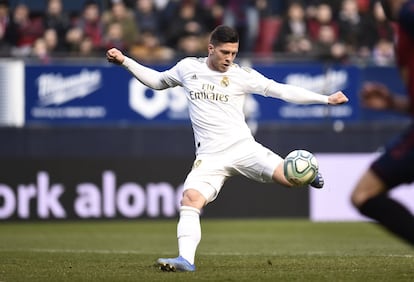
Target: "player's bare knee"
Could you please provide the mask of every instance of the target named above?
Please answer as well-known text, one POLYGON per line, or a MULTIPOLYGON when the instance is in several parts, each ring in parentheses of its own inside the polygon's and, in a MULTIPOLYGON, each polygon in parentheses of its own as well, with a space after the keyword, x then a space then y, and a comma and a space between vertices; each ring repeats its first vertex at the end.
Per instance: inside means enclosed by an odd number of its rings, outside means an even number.
POLYGON ((357 184, 351 195, 351 201, 354 206, 358 208, 360 207, 368 200, 385 192, 385 187, 381 180, 371 171, 365 173, 357 184))
POLYGON ((183 197, 181 201, 181 205, 184 206, 189 206, 198 208, 202 208, 205 204, 205 200, 201 193, 198 191, 194 189, 188 189, 183 192, 183 197))
POLYGON ((368 198, 366 194, 362 192, 358 189, 358 188, 354 190, 351 195, 351 203, 352 203, 354 207, 358 208, 362 206, 364 202, 365 202, 369 199, 368 198))

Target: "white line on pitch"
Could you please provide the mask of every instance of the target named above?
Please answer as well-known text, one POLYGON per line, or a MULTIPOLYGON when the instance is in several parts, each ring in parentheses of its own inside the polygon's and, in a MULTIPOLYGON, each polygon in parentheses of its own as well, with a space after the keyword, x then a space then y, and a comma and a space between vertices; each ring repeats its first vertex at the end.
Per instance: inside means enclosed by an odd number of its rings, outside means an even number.
MULTIPOLYGON (((0 252, 28 252, 51 253, 75 253, 108 254, 118 254, 157 255, 171 255, 172 253, 149 252, 145 251, 133 250, 115 250, 93 249, 51 249, 33 248, 28 249, 0 249, 0 252)), ((270 253, 266 253, 238 252, 200 252, 199 255, 222 256, 296 256, 300 255, 305 256, 364 256, 360 255, 334 254, 330 253, 321 251, 320 252, 314 251, 316 252, 296 253, 280 253, 274 252, 270 253)), ((384 255, 374 255, 374 257, 395 257, 410 258, 414 258, 414 255, 408 254, 388 254, 384 255)))

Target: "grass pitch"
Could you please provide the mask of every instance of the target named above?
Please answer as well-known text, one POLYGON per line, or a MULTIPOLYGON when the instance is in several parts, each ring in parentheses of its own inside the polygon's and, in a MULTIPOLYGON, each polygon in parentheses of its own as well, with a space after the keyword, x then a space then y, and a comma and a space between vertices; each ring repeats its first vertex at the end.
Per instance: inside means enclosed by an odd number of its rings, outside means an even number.
POLYGON ((277 219, 255 220, 203 220, 202 221, 203 236, 196 259, 197 271, 193 273, 163 273, 155 267, 154 263, 157 257, 177 256, 176 221, 133 221, 93 222, 0 223, 0 281, 191 281, 377 281, 414 281, 414 250, 371 223, 314 223, 304 220, 283 220, 277 219))

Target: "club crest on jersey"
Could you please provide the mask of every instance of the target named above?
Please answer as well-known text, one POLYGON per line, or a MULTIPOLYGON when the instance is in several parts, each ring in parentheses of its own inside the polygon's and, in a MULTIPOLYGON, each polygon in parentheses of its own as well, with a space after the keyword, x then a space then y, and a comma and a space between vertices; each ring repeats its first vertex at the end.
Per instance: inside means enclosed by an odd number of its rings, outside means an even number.
POLYGON ((226 76, 224 76, 221 81, 220 84, 222 87, 228 87, 230 82, 229 83, 229 78, 226 76))

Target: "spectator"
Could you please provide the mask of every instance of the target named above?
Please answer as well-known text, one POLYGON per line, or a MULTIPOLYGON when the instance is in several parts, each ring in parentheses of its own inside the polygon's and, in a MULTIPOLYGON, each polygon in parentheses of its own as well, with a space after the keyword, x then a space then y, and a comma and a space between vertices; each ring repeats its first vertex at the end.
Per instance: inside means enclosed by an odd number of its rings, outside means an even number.
POLYGON ((224 8, 221 4, 219 0, 203 0, 205 1, 200 1, 202 2, 202 6, 204 10, 209 11, 210 19, 210 29, 213 29, 217 26, 222 24, 223 22, 224 12, 224 8))
POLYGON ((61 52, 64 50, 60 49, 58 34, 54 28, 49 28, 45 30, 45 31, 42 38, 46 46, 47 52, 50 56, 60 56, 64 53, 61 52))
POLYGON ((180 4, 175 11, 173 16, 174 24, 169 26, 166 34, 167 40, 167 46, 177 50, 180 39, 185 36, 192 35, 197 37, 201 40, 206 33, 205 26, 203 19, 203 14, 201 10, 196 1, 192 0, 183 0, 180 4))
POLYGON ((316 14, 309 19, 308 27, 309 29, 309 35, 311 40, 318 40, 320 34, 319 29, 323 26, 330 26, 334 37, 337 41, 339 32, 338 29, 338 23, 334 20, 332 7, 328 4, 321 2, 316 7, 316 14))
MULTIPOLYGON (((167 0, 165 5, 160 6, 164 8, 159 8, 159 12, 161 16, 160 26, 162 30, 169 30, 171 26, 171 23, 175 23, 175 21, 180 10, 187 6, 186 8, 192 4, 195 8, 195 13, 197 16, 197 20, 202 24, 203 30, 207 30, 214 29, 218 25, 222 23, 223 12, 223 8, 219 0, 173 0, 169 1, 167 0)), ((153 0, 156 3, 161 1, 153 0)), ((159 3, 155 6, 160 7, 159 3)))
POLYGON ((185 57, 201 57, 205 51, 206 41, 206 37, 197 36, 196 34, 188 33, 190 34, 185 34, 181 36, 178 42, 177 47, 177 59, 181 59, 185 57))
POLYGON ((139 30, 135 23, 134 12, 130 9, 124 4, 123 0, 112 0, 112 4, 110 10, 104 12, 102 16, 102 21, 104 25, 107 34, 109 32, 109 28, 111 27, 113 23, 117 23, 120 25, 122 32, 122 41, 126 44, 125 48, 130 48, 133 44, 137 42, 138 38, 139 30))
POLYGON ((67 33, 66 40, 69 45, 69 50, 73 52, 79 52, 80 45, 84 38, 88 37, 92 40, 93 46, 95 50, 99 50, 102 48, 103 32, 103 25, 101 22, 101 14, 100 9, 96 1, 89 0, 84 3, 81 15, 67 33))
POLYGON ((67 47, 67 51, 70 53, 76 53, 80 50, 79 49, 80 44, 84 37, 84 33, 81 27, 76 26, 68 30, 66 38, 67 47))
POLYGON ((374 63, 375 64, 381 66, 387 66, 392 64, 395 63, 395 54, 393 41, 392 41, 385 39, 380 39, 375 45, 372 51, 372 59, 374 63))
MULTIPOLYGON (((376 41, 383 39, 390 41, 393 41, 395 32, 393 24, 387 19, 380 1, 375 1, 373 5, 373 12, 372 14, 373 18, 372 18, 374 29, 373 33, 372 33, 374 37, 373 39, 374 45, 376 41)), ((372 34, 370 33, 369 32, 368 36, 372 34)))
POLYGON ((359 11, 358 6, 357 0, 343 0, 341 9, 339 12, 338 20, 339 30, 339 36, 346 45, 349 54, 357 55, 363 58, 368 58, 371 53, 369 43, 370 23, 368 18, 363 16, 359 11))
POLYGON ((150 31, 155 35, 159 36, 161 32, 160 21, 160 16, 156 8, 153 0, 136 0, 136 7, 134 13, 136 26, 142 30, 150 31))
POLYGON ((11 43, 11 36, 9 28, 10 23, 9 10, 9 4, 7 0, 1 0, 0 3, 0 56, 8 56, 10 55, 11 43))
POLYGON ((63 7, 62 0, 48 0, 47 6, 45 14, 43 18, 43 24, 46 29, 54 29, 57 34, 57 44, 55 49, 59 51, 65 51, 66 47, 65 41, 66 39, 66 35, 70 27, 70 19, 67 13, 63 11, 63 7))
POLYGON ((33 48, 31 48, 30 52, 31 57, 32 57, 39 60, 41 62, 45 64, 47 64, 51 61, 50 60, 51 57, 47 47, 46 40, 45 42, 44 38, 40 37, 35 40, 33 44, 33 48))
POLYGON ((8 31, 12 36, 12 42, 14 46, 11 51, 13 56, 27 56, 31 54, 31 49, 36 39, 40 38, 43 34, 44 29, 42 19, 38 17, 31 17, 29 7, 25 4, 18 4, 15 8, 13 12, 12 21, 9 26, 10 30, 8 31))
POLYGON ((283 15, 284 12, 280 13, 280 15, 278 11, 274 11, 272 5, 274 3, 279 3, 282 1, 271 1, 269 4, 269 1, 265 0, 256 0, 256 8, 258 11, 259 15, 259 19, 276 16, 278 17, 282 15, 283 15))
POLYGON ((174 52, 171 48, 161 45, 159 38, 150 30, 144 30, 141 35, 138 43, 133 46, 130 50, 130 55, 136 59, 148 63, 160 62, 165 61, 172 60, 174 57, 174 52))
POLYGON ((79 51, 77 55, 78 55, 81 57, 95 57, 99 56, 99 50, 98 50, 95 48, 94 47, 93 42, 90 37, 86 36, 85 38, 84 36, 79 45, 79 51))
POLYGON ((222 0, 221 3, 224 8, 223 23, 225 25, 230 26, 236 29, 240 35, 240 45, 239 50, 241 53, 246 52, 252 52, 254 48, 257 37, 259 26, 259 22, 260 18, 258 9, 256 7, 256 0, 222 0))
POLYGON ((51 56, 55 56, 69 52, 79 53, 84 40, 87 51, 92 41, 94 51, 85 53, 95 54, 112 45, 126 52, 146 53, 151 57, 169 58, 173 52, 177 57, 202 55, 208 30, 214 29, 217 25, 226 24, 234 27, 241 33, 240 52, 259 54, 257 45, 264 46, 260 38, 267 38, 267 54, 271 55, 272 51, 288 54, 319 54, 328 47, 318 41, 333 30, 336 42, 346 43, 348 54, 355 54, 383 65, 393 61, 391 46, 394 31, 390 23, 386 21, 379 0, 371 0, 372 13, 366 8, 370 0, 298 0, 280 1, 258 0, 92 0, 86 0, 80 13, 76 12, 76 17, 71 18, 63 8, 63 0, 44 0, 47 4, 44 17, 34 17, 27 5, 17 4, 9 19, 9 9, 8 0, 0 0, 0 56, 14 55, 19 56, 31 55, 35 40, 43 36, 51 56), (276 32, 269 32, 270 19, 278 21, 274 24, 276 32), (153 54, 147 53, 148 46, 153 46, 158 50, 153 54), (326 29, 320 33, 319 29, 327 25, 332 26, 331 30, 326 29), (54 29, 58 38, 56 46, 53 33, 50 29, 54 29), (319 42, 316 50, 312 50, 314 42, 319 42), (269 19, 269 24, 263 24, 262 19, 269 19), (285 9, 283 22, 279 17, 285 9), (100 5, 108 9, 101 13, 100 5), (117 26, 112 23, 120 23, 122 33, 117 26), (122 41, 116 37, 122 34, 122 41), (271 40, 268 34, 274 34, 271 40), (145 39, 140 38, 145 32, 145 39))
POLYGON ((375 64, 383 65, 387 65, 393 63, 395 58, 395 51, 393 46, 394 40, 394 29, 393 25, 386 17, 382 6, 380 1, 376 1, 372 4, 371 25, 371 30, 365 34, 366 37, 369 42, 369 45, 372 51, 372 59, 375 64))
POLYGON ((287 10, 286 15, 282 22, 277 40, 276 39, 274 50, 277 52, 285 52, 291 54, 302 54, 310 52, 312 49, 312 43, 308 35, 308 25, 307 21, 305 17, 305 11, 304 7, 301 2, 297 1, 292 1, 289 5, 287 10))
POLYGON ((322 25, 318 30, 319 34, 317 39, 313 43, 314 48, 313 52, 318 59, 329 62, 330 61, 344 61, 347 57, 347 50, 345 45, 337 39, 333 25, 322 25))
POLYGON ((123 29, 120 22, 112 22, 107 26, 103 41, 103 47, 106 49, 112 48, 116 48, 125 52, 128 50, 128 45, 126 41, 124 39, 123 29))
POLYGON ((168 30, 171 24, 174 20, 174 17, 176 14, 182 1, 180 0, 166 0, 165 3, 164 2, 160 8, 158 1, 154 0, 155 4, 157 7, 160 14, 160 22, 161 28, 164 32, 168 30))

